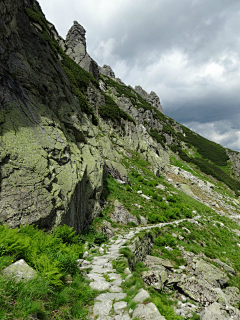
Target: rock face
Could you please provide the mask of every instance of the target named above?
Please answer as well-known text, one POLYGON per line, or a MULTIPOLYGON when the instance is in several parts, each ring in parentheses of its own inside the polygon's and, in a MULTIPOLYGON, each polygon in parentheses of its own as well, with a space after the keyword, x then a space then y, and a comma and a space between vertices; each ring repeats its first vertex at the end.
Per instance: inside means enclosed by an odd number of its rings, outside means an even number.
POLYGON ((85 36, 86 32, 84 28, 76 21, 75 20, 73 25, 70 29, 67 35, 66 40, 67 49, 66 52, 72 59, 84 69, 89 72, 90 72, 98 81, 100 76, 99 72, 99 68, 97 64, 90 56, 87 52, 86 44, 86 40, 85 36))
POLYGON ((106 65, 102 66, 104 67, 99 67, 99 71, 101 75, 102 74, 111 78, 115 78, 115 74, 110 66, 106 65))
POLYGON ((121 202, 120 202, 117 200, 115 200, 114 205, 114 212, 112 213, 111 220, 115 222, 119 222, 123 224, 128 224, 126 223, 132 222, 136 224, 137 225, 139 224, 138 219, 128 212, 121 202))
POLYGON ((149 95, 141 86, 135 86, 135 91, 144 99, 148 102, 154 107, 158 109, 162 114, 163 112, 163 111, 162 107, 160 103, 160 100, 156 93, 152 91, 151 91, 149 95))
MULTIPOLYGON (((28 223, 33 223, 47 229, 65 223, 75 228, 79 232, 88 226, 101 211, 100 198, 103 186, 103 179, 107 166, 107 159, 112 174, 119 174, 120 179, 128 182, 126 169, 121 165, 121 150, 141 151, 143 157, 150 162, 157 170, 161 170, 169 161, 169 156, 158 143, 153 140, 140 124, 124 121, 124 130, 120 124, 113 126, 113 122, 104 120, 99 117, 99 127, 93 125, 90 117, 85 114, 61 65, 62 58, 53 51, 49 43, 42 35, 42 27, 27 15, 25 9, 32 11, 37 8, 39 14, 43 15, 40 7, 36 1, 26 0, 6 0, 0 4, 1 25, 0 42, 0 99, 1 103, 0 116, 1 129, 0 144, 1 183, 0 198, 0 221, 5 222, 13 227, 28 223)), ((99 75, 98 66, 89 56, 86 51, 85 29, 75 22, 68 34, 66 43, 58 34, 53 25, 48 23, 49 38, 56 40, 64 51, 85 69, 90 71, 98 79, 99 75)), ((105 105, 105 98, 97 87, 90 83, 85 92, 89 105, 98 117, 98 108, 105 105)))

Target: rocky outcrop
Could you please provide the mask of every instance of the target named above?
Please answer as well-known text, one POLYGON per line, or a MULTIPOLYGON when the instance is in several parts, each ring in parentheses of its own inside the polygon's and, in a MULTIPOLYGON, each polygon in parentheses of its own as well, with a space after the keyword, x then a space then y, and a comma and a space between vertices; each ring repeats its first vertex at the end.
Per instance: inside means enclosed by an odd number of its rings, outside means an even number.
POLYGON ((135 86, 135 90, 142 98, 148 102, 159 111, 162 113, 163 113, 163 111, 162 107, 160 103, 160 100, 156 93, 152 91, 151 91, 149 95, 141 86, 135 86))
POLYGON ((129 212, 123 205, 122 203, 117 200, 115 200, 114 205, 114 211, 111 216, 111 220, 115 222, 119 222, 123 224, 132 223, 133 223, 136 225, 138 225, 139 224, 138 219, 131 214, 129 212))
POLYGON ((73 25, 70 29, 67 35, 66 40, 67 49, 66 51, 67 55, 71 58, 84 69, 89 72, 90 72, 98 81, 100 76, 98 64, 93 60, 87 52, 86 41, 85 35, 86 33, 85 29, 76 21, 75 20, 73 25))
POLYGON ((110 66, 106 65, 102 66, 104 67, 99 67, 99 71, 101 75, 102 74, 111 78, 115 79, 115 74, 110 66))

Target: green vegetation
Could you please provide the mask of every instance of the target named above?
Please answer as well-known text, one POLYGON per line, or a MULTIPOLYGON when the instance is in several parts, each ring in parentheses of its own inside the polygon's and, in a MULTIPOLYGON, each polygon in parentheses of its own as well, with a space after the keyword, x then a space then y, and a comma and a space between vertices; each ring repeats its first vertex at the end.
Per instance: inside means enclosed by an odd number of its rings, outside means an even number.
POLYGON ((64 53, 62 49, 59 45, 56 40, 51 38, 51 33, 47 21, 43 15, 39 12, 36 6, 34 6, 32 11, 29 7, 25 11, 29 19, 41 25, 43 30, 42 35, 46 41, 47 41, 55 55, 57 59, 59 54, 62 59, 62 65, 69 80, 73 88, 73 92, 78 98, 80 106, 83 112, 87 113, 88 115, 92 115, 92 121, 94 125, 98 125, 98 120, 92 109, 89 105, 86 98, 84 97, 83 93, 85 93, 90 83, 94 85, 99 89, 99 84, 97 80, 90 73, 86 71, 82 68, 64 53))
POLYGON ((29 314, 36 313, 39 319, 71 319, 69 318, 85 319, 88 312, 88 307, 92 302, 96 294, 89 286, 87 281, 83 278, 77 266, 76 260, 82 256, 83 250, 82 242, 73 229, 67 226, 59 226, 50 235, 32 226, 27 225, 18 229, 10 229, 6 226, 0 226, 0 270, 19 259, 23 259, 38 272, 38 277, 28 282, 21 281, 17 283, 11 278, 0 277, 0 319, 26 319, 29 314))
POLYGON ((203 158, 211 160, 213 163, 219 166, 226 166, 229 159, 225 149, 220 145, 201 136, 195 133, 189 129, 183 126, 182 127, 184 132, 186 136, 184 140, 192 145, 197 148, 198 153, 200 153, 203 157, 203 158))
POLYGON ((108 118, 112 120, 113 121, 122 119, 127 120, 131 122, 135 123, 135 120, 128 115, 128 114, 118 107, 118 106, 111 97, 102 92, 105 98, 105 101, 106 105, 100 107, 99 110, 99 114, 104 118, 108 118))

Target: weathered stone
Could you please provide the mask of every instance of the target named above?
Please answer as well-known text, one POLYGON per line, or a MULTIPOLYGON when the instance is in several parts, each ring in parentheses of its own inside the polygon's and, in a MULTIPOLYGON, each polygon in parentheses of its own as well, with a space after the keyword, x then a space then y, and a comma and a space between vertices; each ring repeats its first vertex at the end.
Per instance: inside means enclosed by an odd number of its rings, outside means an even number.
POLYGON ((238 307, 240 302, 240 298, 239 289, 235 287, 227 287, 224 292, 229 303, 231 305, 235 307, 238 307))
POLYGON ((86 40, 85 36, 86 32, 84 28, 76 21, 74 21, 74 23, 67 35, 66 40, 67 48, 66 53, 78 64, 84 69, 89 72, 90 72, 98 81, 100 76, 99 72, 99 68, 97 64, 88 54, 86 48, 86 40))
POLYGON ((14 278, 15 281, 18 282, 22 280, 27 281, 32 279, 36 277, 37 276, 37 272, 32 268, 22 259, 12 264, 8 267, 2 270, 2 272, 5 276, 14 278))
POLYGON ((223 262, 219 259, 214 259, 212 260, 225 270, 234 276, 236 276, 235 270, 231 267, 225 263, 223 262))
POLYGON ((150 296, 148 292, 149 291, 143 290, 145 289, 140 289, 137 295, 133 298, 133 302, 138 303, 142 303, 146 300, 150 298, 150 296))
POLYGON ((148 102, 154 107, 158 109, 162 114, 163 112, 162 107, 160 103, 160 99, 159 98, 155 92, 151 91, 151 93, 149 94, 144 90, 143 90, 141 86, 135 86, 135 91, 144 99, 148 102))
POLYGON ((126 224, 129 222, 133 222, 137 225, 139 224, 138 219, 131 214, 126 209, 123 205, 122 203, 121 203, 117 200, 115 200, 114 205, 114 211, 111 216, 112 221, 116 222, 120 222, 121 223, 126 224))
POLYGON ((144 217, 140 215, 140 223, 143 225, 147 225, 147 219, 144 217))
POLYGON ((226 320, 231 319, 228 314, 224 309, 224 307, 220 304, 215 302, 203 310, 200 316, 201 318, 201 320, 226 320))
POLYGON ((225 285, 228 281, 229 279, 225 273, 218 268, 208 263, 203 260, 198 260, 196 264, 195 273, 195 274, 198 278, 203 279, 209 282, 212 286, 217 287, 221 287, 225 285))
POLYGON ((203 305, 208 305, 221 299, 221 295, 207 282, 203 280, 195 278, 196 277, 185 277, 182 281, 177 283, 176 285, 183 291, 185 295, 190 297, 192 299, 199 302, 203 305))
POLYGON ((181 184, 179 185, 182 192, 192 197, 194 197, 194 194, 191 189, 187 184, 181 184))
POLYGON ((120 302, 115 302, 113 305, 114 310, 116 314, 121 314, 126 310, 127 306, 127 302, 123 301, 118 301, 120 302))
POLYGON ((155 289, 158 290, 162 290, 164 286, 164 284, 167 280, 168 276, 166 272, 164 267, 160 267, 163 269, 161 270, 154 270, 144 271, 142 274, 143 281, 147 284, 151 286, 155 289))
POLYGON ((145 261, 144 261, 146 266, 148 267, 152 267, 154 265, 161 265, 165 267, 165 268, 172 269, 173 267, 171 263, 167 260, 165 260, 161 258, 153 256, 147 255, 145 261))
POLYGON ((161 315, 157 308, 153 303, 150 303, 146 305, 142 304, 139 304, 134 311, 132 317, 133 319, 137 318, 140 320, 165 320, 165 317, 161 316, 161 315))
POLYGON ((114 161, 106 160, 106 165, 108 173, 114 178, 117 179, 121 180, 127 183, 129 183, 129 180, 127 171, 125 167, 121 164, 114 161))
POLYGON ((89 284, 92 289, 99 291, 104 291, 109 289, 110 287, 110 283, 106 281, 94 281, 96 282, 92 282, 89 284))
POLYGON ((110 300, 105 300, 101 302, 95 302, 93 309, 93 313, 95 317, 98 316, 108 316, 110 311, 112 308, 112 300, 108 299, 110 300))
POLYGON ((100 74, 102 74, 111 78, 115 78, 115 75, 111 67, 107 65, 102 66, 104 67, 99 67, 100 74))
POLYGON ((95 300, 102 301, 109 300, 113 300, 117 301, 122 300, 128 295, 125 293, 102 293, 102 294, 95 298, 95 300))

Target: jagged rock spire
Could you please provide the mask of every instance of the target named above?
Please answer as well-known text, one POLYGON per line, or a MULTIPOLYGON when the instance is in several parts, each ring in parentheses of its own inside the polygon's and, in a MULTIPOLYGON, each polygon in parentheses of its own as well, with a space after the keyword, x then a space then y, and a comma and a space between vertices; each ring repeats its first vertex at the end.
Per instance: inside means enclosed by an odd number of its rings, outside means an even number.
POLYGON ((151 91, 149 95, 141 86, 135 86, 135 91, 144 99, 154 107, 158 109, 161 113, 164 113, 161 105, 160 100, 158 96, 155 92, 151 91))
POLYGON ((90 72, 98 81, 100 76, 99 71, 99 67, 97 63, 93 60, 87 52, 86 41, 86 31, 82 25, 81 25, 76 21, 75 20, 73 25, 70 29, 66 37, 66 44, 68 48, 66 52, 72 59, 84 69, 89 72, 90 72))

